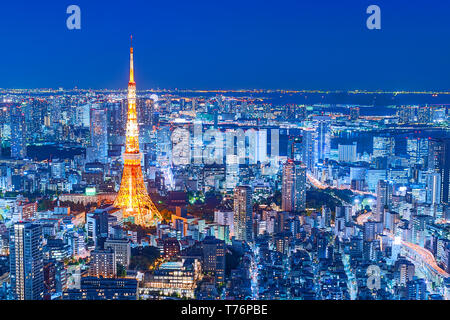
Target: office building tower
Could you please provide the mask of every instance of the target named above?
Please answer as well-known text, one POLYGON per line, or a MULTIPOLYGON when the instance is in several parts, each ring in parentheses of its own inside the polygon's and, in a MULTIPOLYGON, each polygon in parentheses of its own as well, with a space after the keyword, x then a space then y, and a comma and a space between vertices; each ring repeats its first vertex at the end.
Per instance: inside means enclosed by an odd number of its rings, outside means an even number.
POLYGON ((227 154, 226 157, 226 187, 228 190, 232 190, 238 185, 239 181, 239 158, 237 155, 231 154, 227 154))
POLYGON ((91 252, 91 258, 89 268, 89 276, 96 277, 108 278, 112 278, 116 277, 117 269, 115 256, 114 251, 110 250, 95 250, 91 252))
POLYGON ((331 119, 327 116, 315 116, 316 124, 316 143, 317 147, 315 151, 316 151, 316 163, 321 163, 325 160, 329 158, 330 154, 330 138, 331 132, 330 128, 331 124, 331 119))
POLYGON ((130 264, 131 252, 131 248, 130 241, 127 239, 107 239, 104 244, 104 249, 113 251, 115 258, 116 263, 126 268, 128 268, 129 264, 130 264))
POLYGON ((357 146, 355 142, 354 144, 348 145, 343 145, 339 144, 338 147, 338 160, 341 162, 347 162, 351 163, 352 162, 356 162, 357 158, 357 146))
POLYGON ((167 260, 174 257, 178 257, 180 253, 180 244, 178 239, 176 238, 165 238, 163 242, 163 248, 164 256, 167 260))
POLYGON ((441 194, 440 199, 443 205, 448 205, 450 202, 450 139, 430 139, 429 143, 428 156, 428 170, 433 171, 440 174, 440 180, 441 185, 440 190, 441 194))
POLYGON ((379 180, 377 186, 377 198, 375 216, 376 221, 383 222, 384 222, 384 211, 390 207, 392 203, 392 197, 393 189, 392 184, 385 180, 379 180))
POLYGON ((429 146, 428 139, 414 138, 408 138, 407 141, 407 153, 409 157, 410 162, 410 166, 420 165, 425 167, 427 163, 428 151, 429 146))
POLYGON ((336 217, 340 217, 344 218, 345 222, 345 223, 349 223, 353 221, 352 214, 352 206, 348 206, 348 205, 346 206, 337 206, 336 209, 336 217))
POLYGON ((298 161, 288 160, 285 164, 283 168, 282 177, 282 210, 290 212, 297 212, 301 211, 305 209, 306 201, 306 167, 302 163, 298 161))
POLYGON ((127 104, 122 101, 118 102, 107 103, 105 107, 107 111, 108 136, 108 142, 114 144, 123 143, 125 141, 121 141, 120 137, 125 135, 125 130, 127 110, 127 104))
POLYGON ((295 161, 301 161, 302 159, 304 145, 303 138, 301 137, 294 136, 290 136, 288 142, 288 156, 289 158, 294 160, 295 161))
POLYGON ((313 130, 303 130, 303 134, 302 141, 303 147, 301 160, 306 166, 308 171, 313 171, 315 158, 314 159, 315 151, 315 131, 313 130))
POLYGON ((16 300, 39 300, 43 299, 44 291, 43 250, 43 238, 41 226, 36 224, 19 222, 13 225, 10 231, 10 270, 12 294, 16 300))
POLYGON ((374 137, 373 138, 373 156, 374 158, 381 157, 389 157, 394 155, 395 153, 395 141, 394 137, 386 136, 376 136, 374 137))
POLYGON ((395 278, 398 284, 402 286, 406 286, 406 284, 414 279, 415 272, 415 268, 414 264, 405 258, 401 258, 396 261, 394 266, 395 272, 395 278))
POLYGON ((428 204, 435 205, 439 205, 441 202, 441 177, 440 173, 432 172, 426 174, 426 201, 428 204))
POLYGON ((381 234, 383 230, 383 227, 381 222, 372 221, 364 222, 363 239, 366 242, 370 242, 375 240, 379 234, 381 234))
POLYGON ((214 275, 216 283, 223 283, 225 280, 225 242, 209 236, 202 241, 203 263, 203 271, 206 273, 210 273, 214 275))
POLYGON ((234 235, 236 240, 240 240, 249 242, 253 241, 253 227, 252 229, 253 215, 252 190, 249 186, 239 186, 234 189, 234 235))
POLYGON ((97 209, 93 212, 91 212, 86 215, 86 222, 87 238, 89 242, 93 243, 96 248, 98 246, 103 247, 103 242, 108 236, 109 227, 108 226, 108 219, 109 215, 107 211, 101 209, 97 209))
POLYGON ((108 145, 107 114, 107 110, 103 107, 97 106, 93 106, 90 110, 90 127, 91 147, 86 151, 88 152, 87 157, 89 162, 94 162, 107 163, 108 157, 108 145))
POLYGON ((408 300, 426 300, 428 296, 427 287, 425 279, 414 279, 416 280, 408 281, 406 285, 407 288, 408 300))
POLYGON ((19 106, 13 106, 11 109, 11 157, 14 159, 22 159, 26 158, 27 154, 26 143, 26 127, 24 110, 19 106))

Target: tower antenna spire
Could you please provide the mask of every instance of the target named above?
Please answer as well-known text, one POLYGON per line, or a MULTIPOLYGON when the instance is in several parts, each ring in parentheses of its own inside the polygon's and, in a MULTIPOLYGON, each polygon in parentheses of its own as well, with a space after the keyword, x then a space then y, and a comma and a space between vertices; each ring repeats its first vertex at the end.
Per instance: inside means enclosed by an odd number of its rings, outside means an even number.
POLYGON ((134 83, 134 70, 133 47, 133 37, 131 34, 130 38, 131 42, 130 47, 130 83, 134 83))

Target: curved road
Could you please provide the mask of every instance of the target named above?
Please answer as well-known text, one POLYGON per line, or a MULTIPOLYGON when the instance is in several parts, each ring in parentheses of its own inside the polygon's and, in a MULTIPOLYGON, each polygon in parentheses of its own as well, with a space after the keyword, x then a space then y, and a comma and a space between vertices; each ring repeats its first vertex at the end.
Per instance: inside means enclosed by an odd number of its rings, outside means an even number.
MULTIPOLYGON (((419 255, 424 263, 434 270, 440 275, 446 278, 450 276, 447 272, 438 266, 434 256, 430 251, 418 245, 408 242, 401 240, 401 244, 407 247, 412 250, 419 255)), ((390 238, 394 238, 395 237, 391 234, 387 234, 390 238)))
POLYGON ((354 193, 362 195, 368 195, 376 197, 376 195, 375 193, 367 192, 356 190, 340 187, 336 187, 325 184, 321 182, 317 179, 310 173, 307 173, 307 177, 311 184, 315 187, 319 189, 326 189, 328 188, 340 190, 349 190, 353 192, 354 193))

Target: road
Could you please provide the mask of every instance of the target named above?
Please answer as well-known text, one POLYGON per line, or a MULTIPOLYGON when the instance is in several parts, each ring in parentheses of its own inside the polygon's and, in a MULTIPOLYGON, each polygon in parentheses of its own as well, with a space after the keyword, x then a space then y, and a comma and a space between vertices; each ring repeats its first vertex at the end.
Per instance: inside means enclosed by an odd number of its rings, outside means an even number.
POLYGON ((373 212, 369 211, 371 212, 368 212, 364 214, 359 215, 356 219, 356 221, 358 225, 362 225, 369 220, 370 217, 372 216, 373 212))
POLYGON ((331 186, 327 184, 321 182, 317 179, 310 173, 307 173, 307 177, 310 183, 315 187, 319 189, 326 189, 328 188, 340 190, 349 190, 353 192, 354 193, 362 195, 368 195, 376 197, 376 194, 374 193, 361 191, 359 190, 355 190, 347 188, 331 186))
POLYGON ((258 267, 259 253, 259 248, 255 245, 253 243, 252 247, 251 262, 250 271, 251 279, 252 299, 254 300, 258 300, 259 298, 259 292, 258 277, 259 271, 258 267))
POLYGON ((356 300, 357 298, 358 291, 358 287, 355 275, 354 274, 351 270, 350 263, 350 256, 345 254, 343 255, 342 256, 342 260, 346 274, 348 279, 347 284, 349 291, 351 300, 356 300))
MULTIPOLYGON (((421 262, 426 264, 437 273, 441 276, 445 278, 449 277, 450 275, 444 270, 438 266, 434 256, 430 251, 418 245, 405 241, 401 240, 401 245, 406 247, 414 251, 417 255, 421 257, 421 262)), ((389 237, 393 239, 395 237, 391 234, 388 234, 389 237)))

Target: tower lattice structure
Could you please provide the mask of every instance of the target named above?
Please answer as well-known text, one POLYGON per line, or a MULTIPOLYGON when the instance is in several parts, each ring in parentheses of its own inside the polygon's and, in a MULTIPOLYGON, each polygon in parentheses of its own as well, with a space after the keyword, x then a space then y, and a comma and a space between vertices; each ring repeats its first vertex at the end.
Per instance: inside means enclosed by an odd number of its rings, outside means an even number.
POLYGON ((134 78, 133 48, 131 45, 130 52, 130 78, 128 86, 128 107, 126 131, 126 149, 123 155, 124 165, 120 189, 113 206, 122 209, 123 217, 124 221, 128 221, 141 226, 147 227, 156 225, 158 221, 162 220, 161 215, 148 194, 144 183, 141 165, 141 154, 139 148, 139 131, 137 119, 136 100, 136 84, 134 78))

